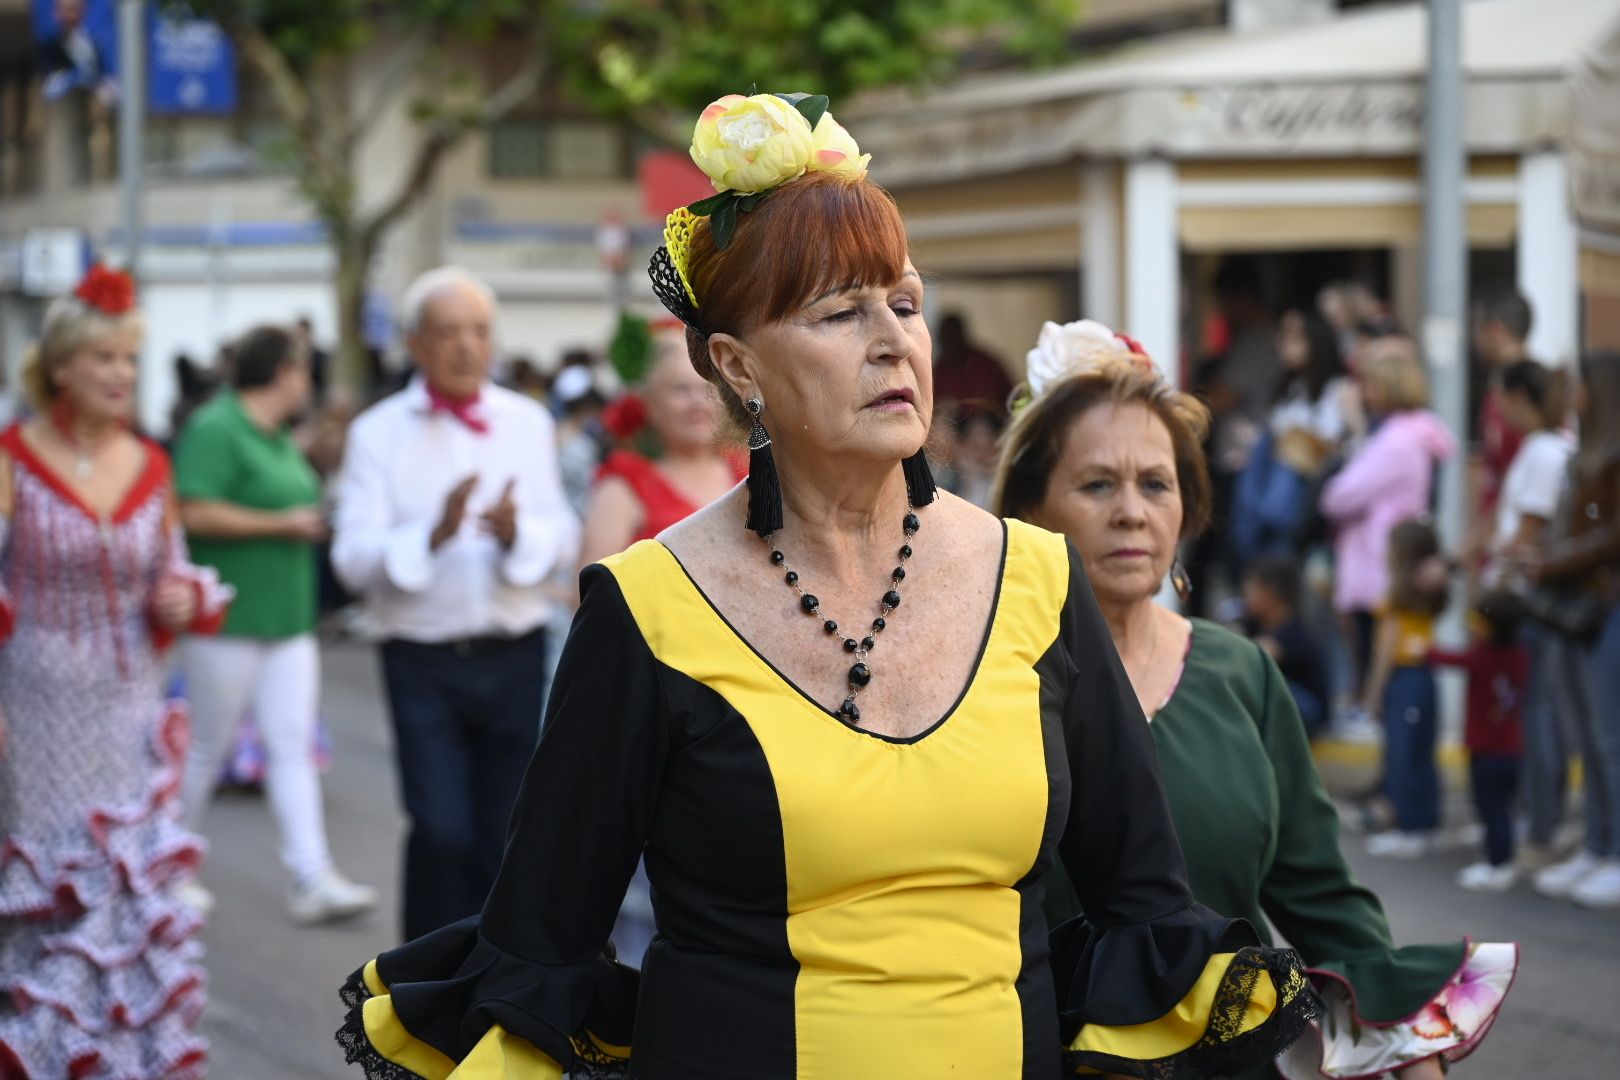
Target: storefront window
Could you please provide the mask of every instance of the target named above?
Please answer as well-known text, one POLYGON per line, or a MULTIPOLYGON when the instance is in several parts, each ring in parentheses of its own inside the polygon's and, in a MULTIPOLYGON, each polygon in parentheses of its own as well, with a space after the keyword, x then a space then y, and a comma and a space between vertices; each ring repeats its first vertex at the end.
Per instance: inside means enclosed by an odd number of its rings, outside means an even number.
POLYGON ((519 116, 501 121, 489 131, 488 170, 491 177, 503 179, 595 179, 624 177, 627 167, 627 134, 624 128, 606 121, 519 116))

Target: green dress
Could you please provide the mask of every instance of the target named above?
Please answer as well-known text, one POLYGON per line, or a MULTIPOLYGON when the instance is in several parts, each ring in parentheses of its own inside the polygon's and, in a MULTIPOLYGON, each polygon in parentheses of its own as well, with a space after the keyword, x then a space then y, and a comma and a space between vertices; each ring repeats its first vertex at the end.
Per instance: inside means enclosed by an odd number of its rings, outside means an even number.
MULTIPOLYGON (((1457 942, 1396 947, 1378 897, 1354 879, 1340 851, 1337 815, 1317 772, 1299 713, 1277 665, 1255 643, 1206 620, 1195 620, 1183 674, 1169 699, 1150 721, 1195 899, 1224 915, 1247 919, 1267 940, 1280 935, 1302 955, 1328 1007, 1322 1022, 1278 1064, 1286 1076, 1365 1076, 1439 1054, 1455 1061, 1475 1048, 1494 1019, 1517 965, 1516 946, 1457 942)), ((1048 911, 1054 925, 1078 909, 1059 874, 1049 878, 1048 911)), ((1274 1075, 1262 1070, 1243 1075, 1245 1080, 1274 1075)))

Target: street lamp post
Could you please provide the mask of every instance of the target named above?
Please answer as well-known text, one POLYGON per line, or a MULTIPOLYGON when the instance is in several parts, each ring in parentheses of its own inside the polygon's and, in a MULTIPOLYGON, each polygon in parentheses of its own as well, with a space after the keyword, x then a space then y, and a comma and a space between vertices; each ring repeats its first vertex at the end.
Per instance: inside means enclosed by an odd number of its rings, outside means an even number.
MULTIPOLYGON (((1424 296, 1423 343, 1431 370, 1434 406, 1445 425, 1464 442, 1467 434, 1467 370, 1464 344, 1467 255, 1465 169, 1460 0, 1429 0, 1428 66, 1423 155, 1423 226, 1424 296)), ((1442 469, 1438 521, 1442 542, 1452 552, 1460 549, 1467 527, 1466 494, 1466 454, 1458 454, 1442 469)), ((1442 631, 1448 636, 1460 635, 1461 621, 1453 616, 1442 631)))
POLYGON ((119 165, 125 262, 125 269, 138 280, 142 224, 141 215, 142 173, 144 164, 145 66, 143 23, 144 0, 119 0, 118 46, 120 90, 119 99, 119 165))

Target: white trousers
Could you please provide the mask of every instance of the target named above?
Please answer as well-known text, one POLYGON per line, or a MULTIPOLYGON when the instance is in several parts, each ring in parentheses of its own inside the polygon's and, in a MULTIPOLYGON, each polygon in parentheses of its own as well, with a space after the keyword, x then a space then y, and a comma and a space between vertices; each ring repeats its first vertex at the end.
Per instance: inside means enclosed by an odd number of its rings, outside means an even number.
POLYGON ((318 644, 312 633, 279 640, 232 637, 189 637, 182 643, 181 662, 192 712, 192 738, 182 793, 186 825, 198 833, 227 749, 240 722, 250 707, 266 748, 266 792, 281 835, 281 860, 297 881, 305 882, 331 865, 313 745, 318 710, 320 661, 318 644))

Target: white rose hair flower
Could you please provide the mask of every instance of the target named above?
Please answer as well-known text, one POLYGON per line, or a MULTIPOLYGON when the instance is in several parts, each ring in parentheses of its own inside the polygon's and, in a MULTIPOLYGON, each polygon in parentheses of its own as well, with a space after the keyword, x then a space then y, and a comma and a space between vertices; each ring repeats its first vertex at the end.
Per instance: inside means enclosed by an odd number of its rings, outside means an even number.
POLYGON ((744 195, 755 194, 804 174, 816 152, 812 124, 794 105, 774 94, 734 95, 719 98, 702 112, 694 130, 690 153, 692 160, 710 179, 717 192, 734 191, 744 195))
POLYGON ((1043 325, 1035 347, 1027 354, 1026 383, 1031 397, 1038 397, 1048 388, 1061 379, 1095 369, 1109 362, 1124 361, 1151 368, 1154 364, 1137 341, 1094 320, 1087 319, 1060 325, 1047 320, 1043 325))

